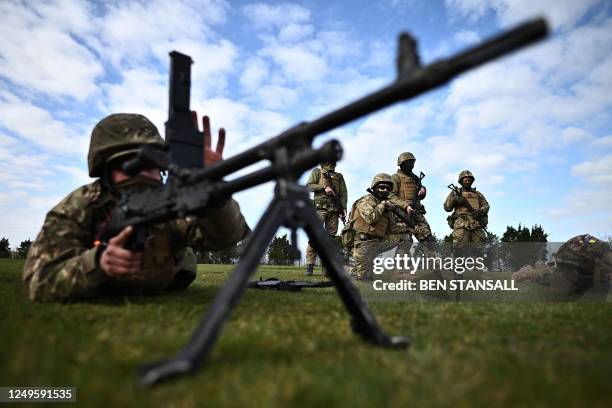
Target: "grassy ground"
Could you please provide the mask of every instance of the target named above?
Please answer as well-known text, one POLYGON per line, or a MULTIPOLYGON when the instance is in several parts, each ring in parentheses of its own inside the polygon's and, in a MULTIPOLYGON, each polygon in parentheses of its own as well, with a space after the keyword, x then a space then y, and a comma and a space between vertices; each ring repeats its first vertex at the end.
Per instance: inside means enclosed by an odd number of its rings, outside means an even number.
MULTIPOLYGON (((407 351, 384 350, 364 344, 350 331, 346 314, 332 287, 295 293, 248 290, 202 370, 193 377, 181 379, 144 392, 135 387, 134 369, 140 364, 172 355, 185 342, 230 270, 228 266, 200 265, 201 276, 189 290, 181 294, 124 298, 58 305, 33 303, 27 299, 20 280, 22 261, 0 260, 0 386, 76 386, 78 401, 93 406, 270 406, 449 406, 497 405, 510 406, 611 406, 610 377, 612 369, 612 308, 610 303, 459 303, 447 302, 377 303, 370 305, 388 334, 408 334, 414 345, 407 351)), ((301 277, 301 271, 294 268, 261 267, 256 276, 290 279, 301 277)))

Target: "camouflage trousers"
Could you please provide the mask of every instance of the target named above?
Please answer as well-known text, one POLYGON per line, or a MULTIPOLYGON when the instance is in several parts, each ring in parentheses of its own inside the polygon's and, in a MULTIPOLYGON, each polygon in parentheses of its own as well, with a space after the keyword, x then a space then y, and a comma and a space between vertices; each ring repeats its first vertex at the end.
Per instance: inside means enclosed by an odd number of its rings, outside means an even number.
MULTIPOLYGON (((339 213, 335 211, 331 211, 323 209, 316 209, 317 214, 323 223, 325 229, 329 235, 333 238, 337 234, 338 225, 339 213)), ((307 265, 314 265, 316 261, 316 254, 314 249, 309 242, 307 246, 306 255, 306 261, 307 265)))
POLYGON ((356 237, 353 249, 354 267, 352 274, 358 279, 372 279, 373 275, 372 271, 374 259, 381 254, 392 249, 398 245, 397 236, 385 237, 385 239, 367 239, 359 232, 356 237))
POLYGON ((430 226, 427 221, 424 214, 417 212, 414 216, 415 227, 413 233, 415 237, 419 242, 423 242, 428 236, 432 234, 430 226))
POLYGON ((486 236, 483 228, 479 228, 471 230, 464 228, 454 228, 452 235, 453 239, 453 245, 458 247, 463 246, 467 246, 471 243, 476 243, 478 244, 486 242, 486 236))

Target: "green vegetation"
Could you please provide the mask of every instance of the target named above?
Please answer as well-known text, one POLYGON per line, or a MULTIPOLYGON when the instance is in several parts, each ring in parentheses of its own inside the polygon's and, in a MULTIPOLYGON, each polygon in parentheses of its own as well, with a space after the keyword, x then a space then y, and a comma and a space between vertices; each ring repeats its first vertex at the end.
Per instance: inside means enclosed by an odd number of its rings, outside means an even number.
MULTIPOLYGON (((319 289, 295 293, 248 290, 202 370, 195 376, 178 380, 148 391, 135 388, 134 369, 140 364, 168 356, 184 344, 231 268, 223 265, 200 265, 201 277, 184 293, 159 296, 119 298, 67 304, 41 304, 28 301, 20 280, 22 260, 0 259, 0 332, 0 386, 77 386, 77 400, 92 406, 283 406, 351 407, 372 406, 611 406, 610 373, 612 366, 612 310, 609 303, 455 303, 451 302, 375 303, 371 305, 383 327, 391 334, 408 334, 414 345, 407 351, 384 350, 364 344, 350 331, 347 316, 333 289, 319 289)), ((301 279, 301 268, 264 266, 255 276, 301 279)))

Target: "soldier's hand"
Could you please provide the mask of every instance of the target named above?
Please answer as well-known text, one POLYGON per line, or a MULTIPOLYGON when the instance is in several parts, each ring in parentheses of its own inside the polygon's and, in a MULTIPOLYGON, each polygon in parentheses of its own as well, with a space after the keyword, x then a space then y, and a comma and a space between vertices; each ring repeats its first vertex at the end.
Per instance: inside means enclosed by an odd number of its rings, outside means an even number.
POLYGON ((332 188, 330 186, 326 186, 325 189, 325 193, 328 195, 333 196, 335 195, 332 188))
MULTIPOLYGON (((205 153, 204 154, 204 162, 207 166, 217 162, 223 160, 222 156, 225 143, 226 132, 224 128, 219 129, 217 144, 216 150, 212 150, 211 146, 212 142, 210 119, 206 115, 202 118, 204 142, 205 153)), ((198 117, 196 112, 192 110, 192 118, 194 123, 194 127, 198 130, 198 117)))
POLYGON ((133 227, 129 226, 122 230, 119 234, 109 240, 108 245, 100 257, 100 267, 110 276, 122 276, 130 274, 135 274, 139 272, 142 259, 142 254, 137 252, 133 252, 123 248, 123 246, 127 241, 133 231, 133 227))
POLYGON ((423 185, 423 188, 422 186, 418 193, 418 196, 421 198, 425 197, 426 193, 426 189, 423 185))
POLYGON ((415 212, 415 208, 414 210, 411 205, 409 205, 406 207, 406 211, 410 214, 415 212))

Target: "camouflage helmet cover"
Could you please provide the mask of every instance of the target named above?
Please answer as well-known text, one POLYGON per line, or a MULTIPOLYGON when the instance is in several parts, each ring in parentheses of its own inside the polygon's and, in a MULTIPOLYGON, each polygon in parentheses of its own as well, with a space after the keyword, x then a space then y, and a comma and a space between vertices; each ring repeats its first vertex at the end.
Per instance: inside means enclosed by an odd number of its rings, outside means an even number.
POLYGON ((380 173, 376 175, 375 175, 373 179, 371 184, 371 188, 376 188, 377 184, 384 183, 388 184, 393 187, 393 182, 391 176, 385 173, 380 173))
POLYGON ((465 177, 471 177, 474 182, 475 178, 472 173, 472 172, 468 170, 464 170, 459 173, 458 179, 458 183, 461 183, 461 180, 465 177))
POLYGON ((414 155, 410 152, 402 152, 398 157, 397 161, 397 165, 399 166, 405 161, 411 160, 415 161, 416 159, 414 155))
POLYGON ((148 144, 162 146, 164 142, 154 124, 148 120, 145 116, 138 114, 119 113, 110 115, 98 122, 92 131, 88 156, 89 177, 102 177, 104 168, 109 161, 118 157, 136 152, 143 145, 148 144))

